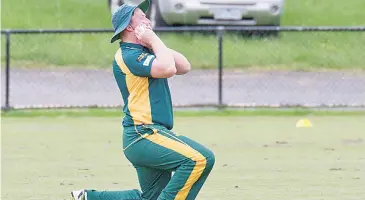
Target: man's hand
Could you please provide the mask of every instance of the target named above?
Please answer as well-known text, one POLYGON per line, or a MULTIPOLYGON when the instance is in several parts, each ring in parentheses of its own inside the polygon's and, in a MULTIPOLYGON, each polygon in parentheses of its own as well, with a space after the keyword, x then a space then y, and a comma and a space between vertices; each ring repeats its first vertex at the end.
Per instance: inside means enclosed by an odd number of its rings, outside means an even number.
POLYGON ((150 26, 150 25, 142 23, 138 26, 137 26, 135 30, 135 34, 140 44, 148 48, 152 48, 152 42, 157 36, 154 32, 150 26))
POLYGON ((156 39, 157 35, 156 34, 148 25, 144 24, 141 24, 137 26, 134 32, 138 40, 141 44, 142 45, 146 47, 151 48, 152 44, 152 42, 156 39))

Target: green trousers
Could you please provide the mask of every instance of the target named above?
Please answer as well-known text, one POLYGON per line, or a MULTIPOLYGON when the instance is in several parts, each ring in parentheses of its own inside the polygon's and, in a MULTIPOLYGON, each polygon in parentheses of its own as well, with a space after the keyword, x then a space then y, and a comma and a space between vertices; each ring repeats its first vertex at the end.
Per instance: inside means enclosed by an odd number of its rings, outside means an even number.
POLYGON ((123 135, 123 147, 126 158, 131 162, 137 171, 141 192, 137 189, 121 191, 107 191, 87 190, 87 200, 186 200, 194 200, 197 196, 210 173, 215 163, 215 156, 209 149, 187 137, 178 135, 162 126, 156 125, 142 125, 144 126, 125 127, 123 135))

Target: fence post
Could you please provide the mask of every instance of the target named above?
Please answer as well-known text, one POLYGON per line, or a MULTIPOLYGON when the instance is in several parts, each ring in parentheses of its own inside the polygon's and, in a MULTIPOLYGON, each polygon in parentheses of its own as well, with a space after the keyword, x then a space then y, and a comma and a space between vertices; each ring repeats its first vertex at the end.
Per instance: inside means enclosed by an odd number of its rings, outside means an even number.
POLYGON ((220 26, 219 26, 217 30, 218 40, 218 72, 219 70, 218 77, 218 108, 220 111, 223 107, 223 89, 222 85, 223 67, 223 39, 224 27, 220 26))
POLYGON ((8 30, 5 34, 6 40, 6 46, 5 53, 6 61, 5 78, 5 109, 3 110, 7 111, 10 110, 9 96, 10 90, 10 86, 9 88, 10 82, 10 33, 8 30))

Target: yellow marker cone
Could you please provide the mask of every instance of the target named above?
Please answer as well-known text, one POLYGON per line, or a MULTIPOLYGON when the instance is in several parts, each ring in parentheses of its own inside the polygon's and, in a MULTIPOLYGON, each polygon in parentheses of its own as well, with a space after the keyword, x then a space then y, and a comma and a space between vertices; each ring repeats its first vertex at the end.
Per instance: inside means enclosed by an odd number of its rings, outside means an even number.
POLYGON ((311 122, 310 123, 309 119, 301 119, 296 123, 296 127, 302 127, 306 128, 311 127, 313 126, 311 122))

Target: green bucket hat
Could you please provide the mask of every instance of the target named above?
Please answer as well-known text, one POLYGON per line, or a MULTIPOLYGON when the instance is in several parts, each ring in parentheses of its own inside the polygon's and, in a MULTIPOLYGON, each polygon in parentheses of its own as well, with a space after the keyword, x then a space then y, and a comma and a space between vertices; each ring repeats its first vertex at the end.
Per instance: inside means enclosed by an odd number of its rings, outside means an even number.
POLYGON ((119 34, 127 27, 131 20, 133 14, 136 8, 140 8, 145 14, 148 10, 150 5, 150 0, 145 0, 136 6, 132 5, 124 4, 117 9, 114 13, 112 17, 112 23, 114 31, 115 31, 113 36, 111 40, 111 44, 112 43, 119 39, 119 34))

